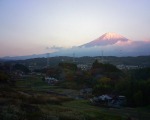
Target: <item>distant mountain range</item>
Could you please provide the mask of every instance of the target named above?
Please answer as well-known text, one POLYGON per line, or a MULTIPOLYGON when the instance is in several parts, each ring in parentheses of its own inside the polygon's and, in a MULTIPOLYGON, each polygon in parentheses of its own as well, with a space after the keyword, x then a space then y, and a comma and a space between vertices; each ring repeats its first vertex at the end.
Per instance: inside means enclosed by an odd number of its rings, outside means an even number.
MULTIPOLYGON (((130 40, 123 36, 116 33, 106 33, 104 34, 98 38, 94 40, 79 46, 74 47, 67 49, 61 49, 60 51, 56 52, 50 54, 50 57, 57 56, 79 56, 77 57, 84 56, 102 56, 100 55, 109 56, 135 56, 150 55, 150 41, 136 41, 130 40)), ((37 54, 26 56, 6 57, 2 58, 2 59, 13 60, 20 60, 33 58, 46 57, 46 54, 37 54)))

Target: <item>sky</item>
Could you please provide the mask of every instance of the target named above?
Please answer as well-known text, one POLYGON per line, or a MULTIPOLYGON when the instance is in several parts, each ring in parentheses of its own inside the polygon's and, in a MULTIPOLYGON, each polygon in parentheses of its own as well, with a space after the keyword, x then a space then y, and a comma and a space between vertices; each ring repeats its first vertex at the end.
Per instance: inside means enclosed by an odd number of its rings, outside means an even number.
POLYGON ((44 53, 53 52, 59 49, 64 48, 68 48, 74 46, 78 46, 84 44, 93 40, 108 32, 114 32, 122 35, 127 38, 135 41, 138 40, 150 40, 150 13, 149 15, 150 7, 150 0, 0 0, 0 57, 9 56, 19 56, 44 53))

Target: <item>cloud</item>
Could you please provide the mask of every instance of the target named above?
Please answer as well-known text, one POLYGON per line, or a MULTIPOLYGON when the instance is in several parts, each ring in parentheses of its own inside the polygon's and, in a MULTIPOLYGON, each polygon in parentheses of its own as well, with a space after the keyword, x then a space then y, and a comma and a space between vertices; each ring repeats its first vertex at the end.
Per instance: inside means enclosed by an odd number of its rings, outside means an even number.
POLYGON ((69 56, 73 54, 71 53, 75 53, 77 57, 78 56, 100 56, 102 54, 102 50, 105 57, 106 56, 134 56, 145 55, 149 55, 150 51, 150 41, 129 41, 131 40, 124 42, 117 42, 116 44, 112 44, 103 46, 84 47, 85 46, 80 47, 82 46, 77 47, 73 47, 69 49, 61 50, 62 51, 58 52, 58 56, 59 54, 64 55, 69 55, 69 56))
POLYGON ((46 46, 46 50, 53 51, 54 52, 59 51, 65 49, 64 47, 57 46, 53 45, 55 46, 47 47, 46 46))
POLYGON ((130 40, 126 41, 119 41, 114 44, 116 45, 123 46, 127 45, 131 45, 133 42, 130 40))

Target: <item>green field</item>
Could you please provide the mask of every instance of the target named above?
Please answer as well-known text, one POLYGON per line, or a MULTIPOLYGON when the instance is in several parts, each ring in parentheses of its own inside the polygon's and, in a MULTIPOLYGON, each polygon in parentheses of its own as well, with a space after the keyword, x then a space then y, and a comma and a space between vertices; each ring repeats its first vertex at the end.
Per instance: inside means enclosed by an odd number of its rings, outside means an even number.
POLYGON ((78 93, 80 92, 76 90, 64 89, 57 86, 50 86, 46 83, 44 82, 40 76, 30 76, 30 77, 18 80, 15 87, 5 86, 6 87, 1 87, 0 98, 0 120, 126 120, 130 116, 135 119, 138 120, 149 120, 150 113, 147 109, 141 108, 136 109, 130 108, 120 108, 122 109, 107 108, 99 107, 91 105, 89 101, 87 100, 77 100, 73 98, 67 96, 80 94, 78 93), (57 94, 52 94, 47 92, 52 91, 55 93, 59 93, 57 94), (59 94, 63 94, 64 95, 59 95, 59 94))

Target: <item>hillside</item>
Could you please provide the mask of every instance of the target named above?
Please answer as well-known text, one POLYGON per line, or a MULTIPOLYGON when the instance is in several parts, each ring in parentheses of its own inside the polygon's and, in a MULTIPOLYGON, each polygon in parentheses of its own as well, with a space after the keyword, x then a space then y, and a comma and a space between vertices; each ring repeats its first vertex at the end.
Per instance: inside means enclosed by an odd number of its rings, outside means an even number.
MULTIPOLYGON (((49 60, 49 65, 50 67, 54 67, 58 65, 59 62, 73 62, 73 60, 77 64, 91 64, 93 63, 95 59, 97 59, 101 61, 103 60, 104 61, 108 63, 110 63, 116 65, 124 64, 125 65, 134 65, 146 67, 146 66, 150 66, 150 56, 146 56, 130 57, 122 57, 106 56, 101 57, 103 56, 89 57, 90 56, 81 57, 77 57, 73 59, 73 58, 71 57, 61 56, 59 57, 50 57, 49 60)), ((7 63, 18 63, 23 64, 27 66, 31 66, 35 67, 40 68, 47 66, 47 59, 45 58, 36 58, 32 59, 23 60, 11 61, 7 61, 7 63)))

